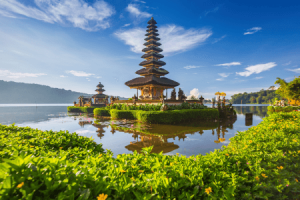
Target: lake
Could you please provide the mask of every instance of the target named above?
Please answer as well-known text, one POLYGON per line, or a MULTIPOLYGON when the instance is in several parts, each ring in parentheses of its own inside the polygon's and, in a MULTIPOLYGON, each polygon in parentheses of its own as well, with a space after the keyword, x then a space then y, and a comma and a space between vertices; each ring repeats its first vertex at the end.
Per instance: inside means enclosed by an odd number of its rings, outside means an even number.
MULTIPOLYGON (((135 121, 125 120, 95 119, 93 115, 70 113, 66 112, 68 104, 23 104, 19 105, 11 104, 0 104, 0 124, 8 125, 14 123, 18 126, 36 128, 43 130, 51 130, 56 131, 63 130, 67 130, 71 133, 75 132, 79 135, 93 138, 96 143, 102 143, 104 149, 109 149, 114 153, 114 157, 119 154, 128 153, 133 153, 136 149, 139 153, 143 147, 154 146, 152 152, 158 153, 162 151, 167 155, 174 155, 177 153, 188 156, 199 154, 205 155, 205 154, 220 148, 224 145, 228 145, 229 139, 240 131, 246 131, 250 126, 255 126, 263 120, 261 119, 267 115, 267 104, 240 105, 235 103, 233 106, 237 113, 237 118, 232 120, 227 120, 220 122, 196 122, 177 125, 142 124, 135 121), (253 123, 245 122, 245 113, 253 113, 253 123)), ((212 107, 209 103, 207 106, 212 107)))

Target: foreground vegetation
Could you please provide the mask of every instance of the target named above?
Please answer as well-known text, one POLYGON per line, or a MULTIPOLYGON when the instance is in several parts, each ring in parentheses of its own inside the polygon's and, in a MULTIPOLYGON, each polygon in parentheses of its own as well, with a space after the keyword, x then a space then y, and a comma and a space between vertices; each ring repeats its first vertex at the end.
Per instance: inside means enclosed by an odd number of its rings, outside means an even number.
POLYGON ((228 146, 205 155, 199 155, 188 157, 176 155, 170 156, 150 153, 152 147, 144 149, 143 154, 122 154, 114 158, 111 151, 104 152, 101 144, 97 145, 91 138, 82 137, 74 133, 70 134, 66 131, 54 132, 21 127, 0 125, 0 199, 98 199, 141 199, 300 199, 299 169, 300 151, 300 112, 291 112, 289 113, 277 113, 265 118, 260 124, 234 136, 228 146))

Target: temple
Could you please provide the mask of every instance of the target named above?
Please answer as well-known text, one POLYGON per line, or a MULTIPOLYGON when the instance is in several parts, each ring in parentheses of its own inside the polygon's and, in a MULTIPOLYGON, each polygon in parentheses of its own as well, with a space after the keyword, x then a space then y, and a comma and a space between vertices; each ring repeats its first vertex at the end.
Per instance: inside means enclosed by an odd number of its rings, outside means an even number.
POLYGON ((128 86, 132 89, 133 88, 141 91, 141 95, 139 97, 137 93, 138 99, 145 100, 158 100, 163 98, 163 91, 169 88, 173 88, 179 85, 179 83, 167 78, 162 77, 169 73, 169 72, 161 67, 167 64, 164 61, 158 60, 164 57, 160 52, 164 51, 158 47, 162 44, 158 42, 161 39, 156 36, 159 36, 156 24, 158 23, 152 18, 148 22, 146 38, 145 37, 146 43, 143 44, 147 47, 142 50, 145 54, 141 58, 146 59, 138 65, 144 67, 135 73, 143 77, 136 78, 129 81, 124 84, 128 86))
POLYGON ((95 90, 98 94, 93 95, 92 97, 94 100, 94 104, 108 104, 108 96, 107 96, 104 94, 102 93, 106 90, 103 89, 104 86, 101 83, 100 81, 99 83, 96 87, 98 88, 95 90))

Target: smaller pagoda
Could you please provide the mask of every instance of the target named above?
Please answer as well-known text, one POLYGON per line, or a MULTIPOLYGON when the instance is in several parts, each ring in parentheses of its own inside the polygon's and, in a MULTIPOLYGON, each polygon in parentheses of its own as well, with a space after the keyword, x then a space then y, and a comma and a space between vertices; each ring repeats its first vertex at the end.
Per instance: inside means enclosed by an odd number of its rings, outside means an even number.
POLYGON ((102 83, 100 81, 98 85, 97 84, 97 89, 95 90, 98 94, 93 95, 92 97, 94 100, 94 104, 108 104, 108 96, 102 93, 106 90, 103 89, 104 85, 100 84, 102 83))

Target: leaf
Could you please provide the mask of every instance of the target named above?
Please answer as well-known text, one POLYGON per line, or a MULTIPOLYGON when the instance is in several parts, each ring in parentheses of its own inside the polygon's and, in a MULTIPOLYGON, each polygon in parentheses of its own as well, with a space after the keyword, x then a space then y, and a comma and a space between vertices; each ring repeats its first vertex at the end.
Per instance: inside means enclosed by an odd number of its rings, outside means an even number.
POLYGON ((84 190, 83 190, 78 198, 78 200, 87 200, 89 198, 90 194, 91 193, 89 188, 84 190))

